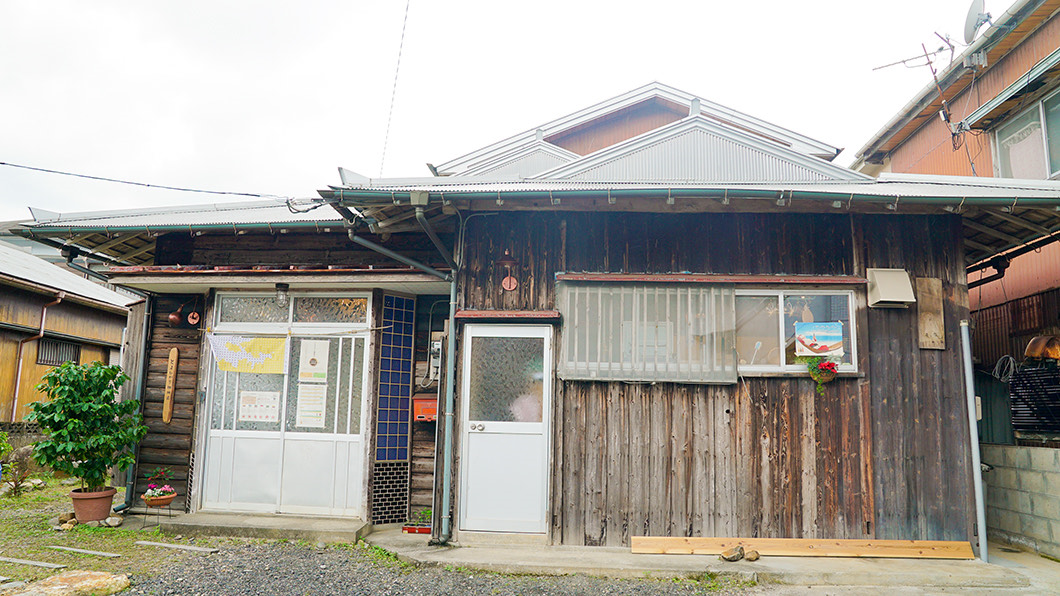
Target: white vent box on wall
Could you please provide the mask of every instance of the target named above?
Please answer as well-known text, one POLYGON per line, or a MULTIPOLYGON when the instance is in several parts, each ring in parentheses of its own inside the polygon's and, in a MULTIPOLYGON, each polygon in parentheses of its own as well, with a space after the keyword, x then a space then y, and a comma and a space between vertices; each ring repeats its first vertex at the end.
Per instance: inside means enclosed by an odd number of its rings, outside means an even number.
POLYGON ((910 277, 907 271, 903 269, 871 269, 867 269, 868 288, 868 306, 875 308, 905 308, 916 301, 910 277))

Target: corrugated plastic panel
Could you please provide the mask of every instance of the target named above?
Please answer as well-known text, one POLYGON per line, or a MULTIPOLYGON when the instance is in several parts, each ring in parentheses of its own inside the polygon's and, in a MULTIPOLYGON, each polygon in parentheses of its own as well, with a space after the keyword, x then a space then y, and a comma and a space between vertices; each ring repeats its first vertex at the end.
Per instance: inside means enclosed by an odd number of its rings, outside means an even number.
POLYGON ((824 175, 781 158, 746 146, 701 130, 691 130, 685 133, 666 138, 641 150, 620 156, 571 177, 575 179, 602 180, 709 182, 727 181, 798 182, 826 180, 824 175))

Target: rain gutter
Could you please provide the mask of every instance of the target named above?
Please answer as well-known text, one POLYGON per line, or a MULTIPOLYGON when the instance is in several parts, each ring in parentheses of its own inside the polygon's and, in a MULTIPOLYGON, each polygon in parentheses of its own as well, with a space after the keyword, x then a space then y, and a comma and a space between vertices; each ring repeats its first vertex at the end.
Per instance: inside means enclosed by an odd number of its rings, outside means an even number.
MULTIPOLYGON (((448 200, 485 200, 496 201, 499 196, 506 200, 542 200, 549 199, 555 204, 562 199, 601 199, 627 197, 636 198, 691 199, 738 199, 745 198, 840 201, 845 205, 852 201, 867 203, 890 204, 896 202, 908 204, 929 205, 1010 206, 1018 190, 994 196, 980 196, 879 194, 821 191, 741 189, 737 188, 697 189, 666 188, 636 189, 604 189, 584 190, 487 191, 450 192, 430 191, 428 197, 448 200)), ((335 192, 341 207, 349 200, 357 200, 359 204, 393 204, 397 201, 411 201, 413 194, 426 191, 404 191, 398 192, 367 190, 335 192)), ((1025 197, 1020 196, 1019 205, 1032 205, 1051 206, 1060 205, 1060 201, 1055 197, 1025 197)))
POLYGON ((968 320, 961 320, 959 324, 962 341, 962 352, 964 373, 966 389, 967 413, 969 428, 970 449, 976 511, 976 536, 978 540, 978 551, 979 557, 984 563, 988 563, 987 532, 978 429, 976 410, 976 403, 971 351, 971 344, 968 320))
POLYGON ((41 306, 41 312, 39 330, 36 335, 20 340, 17 347, 16 359, 15 363, 16 369, 13 399, 12 403, 11 422, 16 422, 19 393, 21 382, 21 376, 23 368, 23 352, 25 344, 43 338, 45 334, 45 330, 47 313, 48 308, 60 304, 67 294, 61 291, 55 294, 55 300, 41 306))

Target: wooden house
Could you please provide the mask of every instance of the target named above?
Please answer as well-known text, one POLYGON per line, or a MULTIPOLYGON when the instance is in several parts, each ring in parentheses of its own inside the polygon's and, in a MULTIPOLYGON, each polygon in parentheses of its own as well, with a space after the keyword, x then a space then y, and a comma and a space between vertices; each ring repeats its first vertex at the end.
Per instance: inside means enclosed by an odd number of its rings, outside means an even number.
MULTIPOLYGON (((623 545, 636 535, 973 539, 973 477, 959 328, 968 311, 962 220, 955 206, 1010 204, 1015 188, 948 179, 880 181, 831 163, 837 148, 655 82, 441 164, 427 178, 371 179, 340 169, 342 183, 320 191, 322 199, 56 216, 25 227, 23 235, 69 241, 114 261, 113 281, 153 293, 144 402, 153 429, 140 449, 141 466, 164 462, 188 472, 188 509, 357 515, 377 524, 403 520, 411 509, 433 503, 436 538, 468 542, 499 539, 574 545, 623 545), (800 356, 824 353, 837 364, 837 378, 817 388, 800 356), (165 369, 174 347, 179 352, 171 422, 163 422, 165 369), (415 397, 437 399, 438 419, 415 407, 415 397)), ((1048 189, 1020 188, 1021 202, 1060 205, 1048 189)))
POLYGON ((20 423, 29 412, 29 405, 43 396, 35 387, 48 370, 67 361, 83 363, 97 361, 118 365, 130 306, 138 300, 114 292, 5 243, 0 243, 0 389, 0 423, 20 423))
MULTIPOLYGON (((1047 529, 1059 518, 1043 505, 1060 499, 1060 468, 1053 460, 1060 435, 1060 377, 1012 401, 1008 380, 1033 337, 1060 334, 1060 244, 1056 243, 1060 220, 1055 210, 1024 204, 1016 198, 1007 206, 962 208, 972 315, 976 390, 983 402, 983 418, 980 427, 986 462, 1001 469, 987 475, 987 523, 991 536, 1060 557, 1060 536, 1047 529), (1047 471, 1051 480, 1042 487, 1028 491, 1036 476, 1047 471), (1050 462, 1049 466, 1030 466, 1034 462, 1050 462), (1031 477, 1021 487, 1020 478, 1031 477)), ((971 45, 933 80, 859 150, 854 167, 871 175, 964 175, 982 184, 1034 185, 1060 195, 1060 4, 1053 0, 1019 0, 984 26, 971 45)))

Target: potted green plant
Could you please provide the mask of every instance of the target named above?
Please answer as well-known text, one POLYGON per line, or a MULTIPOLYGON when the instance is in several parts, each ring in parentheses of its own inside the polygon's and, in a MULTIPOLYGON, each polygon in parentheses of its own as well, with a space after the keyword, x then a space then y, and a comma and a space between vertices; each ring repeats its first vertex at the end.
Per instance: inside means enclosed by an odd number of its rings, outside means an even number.
POLYGON ((407 523, 402 526, 403 533, 411 534, 427 534, 431 532, 432 522, 432 510, 428 508, 419 511, 411 517, 407 523))
POLYGON ((78 522, 98 521, 108 517, 116 489, 106 486, 111 467, 124 470, 135 462, 127 447, 139 442, 147 433, 136 401, 118 401, 118 390, 128 378, 117 365, 105 365, 99 362, 84 365, 67 362, 47 372, 36 388, 47 396, 48 400, 33 403, 27 420, 37 422, 46 436, 34 447, 34 459, 39 464, 80 479, 82 487, 70 492, 78 522))

